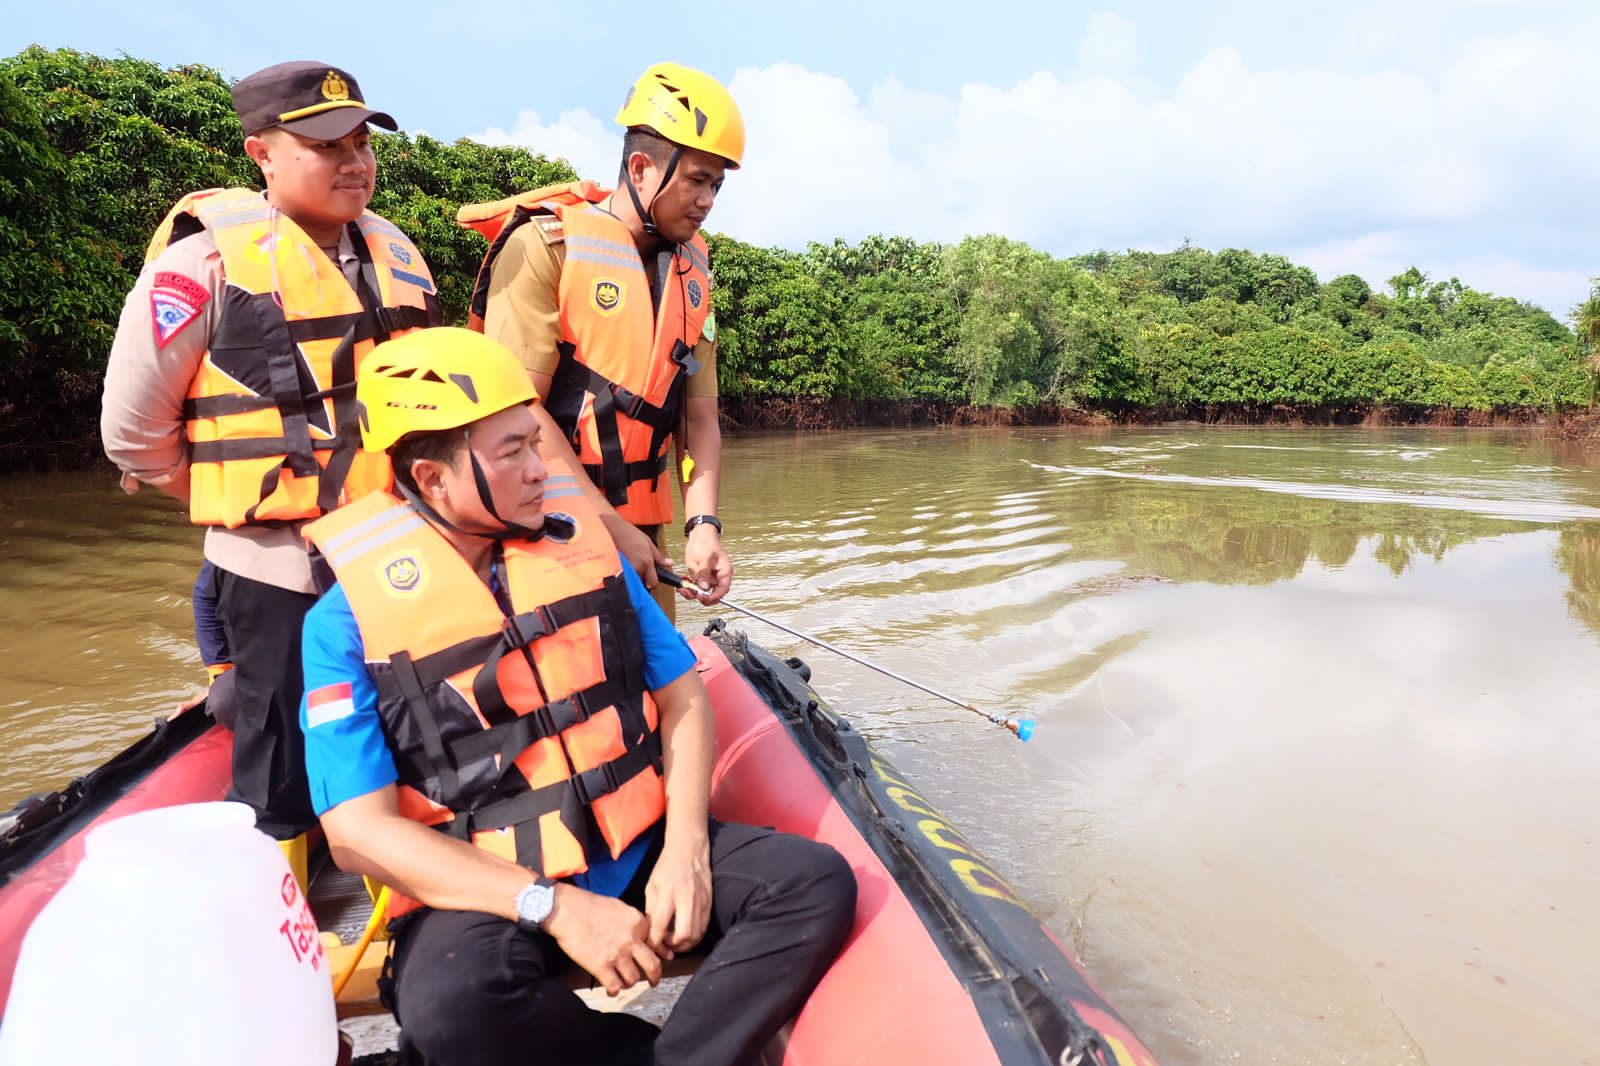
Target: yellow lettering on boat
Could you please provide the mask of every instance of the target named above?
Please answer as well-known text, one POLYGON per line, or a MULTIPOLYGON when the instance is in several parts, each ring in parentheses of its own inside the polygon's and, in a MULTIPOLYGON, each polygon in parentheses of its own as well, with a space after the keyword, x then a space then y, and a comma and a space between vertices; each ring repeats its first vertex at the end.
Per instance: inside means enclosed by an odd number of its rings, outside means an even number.
POLYGON ((976 894, 1011 903, 1020 907, 1024 906, 1021 901, 999 875, 983 863, 966 859, 957 859, 950 862, 952 869, 968 889, 976 894))
POLYGON ((926 838, 936 846, 945 850, 956 851, 976 859, 979 857, 952 826, 938 819, 929 818, 918 821, 918 828, 926 838))
POLYGON ((938 812, 931 808, 921 796, 911 789, 898 786, 888 786, 886 792, 901 808, 909 812, 926 815, 932 817, 938 817, 938 812))
POLYGON ((897 785, 910 791, 910 784, 892 773, 890 767, 876 758, 872 758, 872 766, 877 775, 888 784, 897 785))

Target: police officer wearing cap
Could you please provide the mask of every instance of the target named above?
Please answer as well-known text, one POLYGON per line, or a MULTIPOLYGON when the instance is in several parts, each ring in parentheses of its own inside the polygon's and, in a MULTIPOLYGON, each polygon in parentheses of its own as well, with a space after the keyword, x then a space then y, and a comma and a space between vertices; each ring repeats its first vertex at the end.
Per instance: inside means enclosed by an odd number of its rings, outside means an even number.
POLYGON ((188 194, 159 226, 120 319, 106 374, 100 431, 107 456, 121 469, 126 492, 148 483, 187 503, 193 523, 207 527, 204 556, 213 566, 217 609, 235 664, 237 702, 230 797, 253 806, 261 830, 288 841, 313 824, 299 727, 301 622, 319 590, 300 529, 306 521, 391 482, 386 458, 360 454, 354 391, 356 369, 378 343, 440 320, 433 279, 416 245, 390 223, 367 210, 376 177, 369 125, 395 131, 394 118, 370 107, 351 73, 319 60, 276 64, 240 80, 231 91, 248 155, 261 171, 266 190, 212 189, 188 194))

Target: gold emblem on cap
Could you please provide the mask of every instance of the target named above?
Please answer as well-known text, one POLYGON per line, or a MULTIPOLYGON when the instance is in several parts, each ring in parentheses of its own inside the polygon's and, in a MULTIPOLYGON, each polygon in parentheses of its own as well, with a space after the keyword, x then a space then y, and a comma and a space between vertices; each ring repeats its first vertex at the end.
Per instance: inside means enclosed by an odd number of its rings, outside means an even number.
POLYGON ((329 70, 325 76, 321 89, 323 97, 330 101, 343 101, 349 99, 349 89, 345 80, 335 71, 329 70))

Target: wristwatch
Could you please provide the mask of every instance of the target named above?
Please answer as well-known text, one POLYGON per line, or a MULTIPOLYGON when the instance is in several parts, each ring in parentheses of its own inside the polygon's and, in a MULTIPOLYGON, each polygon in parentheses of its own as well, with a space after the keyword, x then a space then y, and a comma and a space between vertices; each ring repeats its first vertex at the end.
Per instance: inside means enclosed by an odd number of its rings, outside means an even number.
POLYGON ((515 909, 519 926, 531 932, 542 931, 543 922, 549 917, 553 908, 555 881, 537 874, 535 880, 516 894, 515 901, 515 909))
POLYGON ((697 527, 703 524, 712 526, 720 535, 724 529, 716 516, 709 514, 699 514, 689 518, 684 526, 683 533, 686 538, 697 527))

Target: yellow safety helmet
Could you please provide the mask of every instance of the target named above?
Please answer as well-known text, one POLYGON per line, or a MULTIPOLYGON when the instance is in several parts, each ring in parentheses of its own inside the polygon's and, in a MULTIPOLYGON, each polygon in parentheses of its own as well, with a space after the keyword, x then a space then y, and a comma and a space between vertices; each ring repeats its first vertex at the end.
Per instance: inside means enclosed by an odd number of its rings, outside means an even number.
POLYGON ((370 451, 387 451, 408 433, 437 431, 465 426, 507 408, 539 399, 527 370, 508 348, 481 333, 457 327, 436 327, 415 331, 376 347, 361 364, 357 376, 357 393, 364 447, 370 451))
POLYGON ((740 168, 745 144, 745 129, 741 114, 731 95, 719 82, 702 72, 674 63, 658 63, 646 70, 630 89, 616 117, 617 123, 625 127, 645 126, 674 144, 723 157, 731 170, 740 168))

